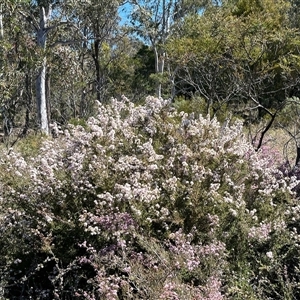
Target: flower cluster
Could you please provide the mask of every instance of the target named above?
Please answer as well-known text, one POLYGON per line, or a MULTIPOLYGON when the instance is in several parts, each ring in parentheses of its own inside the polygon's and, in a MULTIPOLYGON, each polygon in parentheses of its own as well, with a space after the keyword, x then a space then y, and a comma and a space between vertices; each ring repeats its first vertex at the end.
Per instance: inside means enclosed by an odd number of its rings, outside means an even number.
MULTIPOLYGON (((295 216, 287 212, 297 208, 293 192, 294 180, 285 176, 270 162, 269 157, 256 152, 244 137, 241 122, 221 127, 217 120, 176 111, 170 102, 149 96, 144 105, 135 105, 124 97, 121 102, 113 99, 109 105, 98 104, 98 113, 81 126, 70 126, 63 130, 54 125, 55 139, 46 139, 34 154, 25 156, 17 148, 1 154, 0 163, 0 273, 0 290, 4 298, 71 299, 222 299, 232 296, 237 287, 243 286, 237 274, 247 274, 248 287, 257 280, 270 280, 257 266, 261 263, 268 263, 281 257, 285 245, 298 243, 297 238, 289 232, 288 225, 295 216)), ((276 265, 289 264, 286 257, 276 265)), ((268 294, 263 291, 257 291, 257 297, 268 294)))

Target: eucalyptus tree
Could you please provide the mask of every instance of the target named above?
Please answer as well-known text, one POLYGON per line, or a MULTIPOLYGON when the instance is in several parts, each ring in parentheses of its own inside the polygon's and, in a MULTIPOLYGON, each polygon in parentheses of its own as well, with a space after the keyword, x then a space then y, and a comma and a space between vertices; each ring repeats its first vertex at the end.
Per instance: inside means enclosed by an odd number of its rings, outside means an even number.
MULTIPOLYGON (((81 75, 81 87, 86 82, 86 87, 82 89, 84 95, 91 84, 89 79, 91 66, 86 54, 92 59, 95 71, 95 78, 92 84, 98 100, 103 100, 103 90, 105 78, 104 73, 105 66, 101 65, 105 52, 108 44, 116 29, 118 18, 118 8, 121 1, 106 1, 102 0, 82 1, 64 0, 66 1, 46 0, 5 0, 0 6, 0 34, 1 38, 5 37, 8 16, 13 12, 16 21, 13 25, 10 19, 9 30, 18 32, 18 37, 22 37, 28 44, 34 58, 33 64, 36 68, 35 91, 37 110, 37 121, 39 129, 49 135, 49 126, 51 113, 49 99, 51 94, 50 87, 50 77, 59 78, 49 71, 55 71, 65 75, 69 72, 60 72, 59 67, 63 66, 67 67, 64 61, 60 66, 55 66, 56 62, 53 58, 66 57, 64 53, 72 53, 73 62, 77 63, 78 65, 70 64, 70 71, 77 76, 70 76, 60 81, 73 85, 78 81, 78 76, 81 75), (80 56, 82 60, 81 68, 77 68, 80 64, 80 56)), ((10 44, 1 43, 8 49, 10 44)), ((27 64, 28 60, 24 57, 23 62, 27 64)), ((9 67, 3 73, 8 74, 9 67)), ((87 98, 82 97, 82 104, 87 98)), ((65 86, 65 93, 69 92, 65 86)), ((27 45, 22 44, 25 50, 27 45)), ((28 77, 27 84, 31 83, 28 77)))
POLYGON ((168 61, 168 54, 165 47, 168 38, 175 32, 179 31, 181 22, 186 15, 197 13, 204 9, 206 7, 218 1, 202 0, 129 0, 133 8, 131 16, 132 31, 137 35, 148 45, 152 47, 155 59, 155 74, 153 77, 156 82, 156 93, 158 97, 162 97, 162 84, 168 82, 171 86, 170 92, 163 94, 174 96, 174 71, 172 71, 167 63, 168 61), (166 75, 166 70, 168 71, 166 75))
POLYGON ((135 32, 143 39, 151 45, 153 49, 155 57, 155 71, 158 76, 157 80, 156 93, 159 98, 162 94, 162 84, 161 84, 163 73, 164 75, 166 53, 164 47, 168 36, 170 32, 171 23, 174 19, 175 9, 175 1, 157 0, 141 1, 132 1, 134 8, 132 18, 135 32))
POLYGON ((28 37, 28 41, 31 45, 33 44, 35 59, 36 70, 35 91, 37 110, 37 121, 39 129, 44 133, 49 134, 49 128, 50 116, 49 105, 46 93, 47 63, 47 57, 50 51, 50 47, 48 45, 50 32, 54 30, 59 26, 64 26, 68 24, 65 21, 66 7, 66 1, 42 0, 35 1, 31 0, 23 1, 15 1, 18 6, 17 10, 20 21, 27 23, 27 28, 26 36, 28 37))
MULTIPOLYGON (((173 29, 175 31, 175 26, 178 21, 184 14, 187 8, 184 4, 184 1, 172 0, 129 0, 133 8, 131 16, 132 31, 136 34, 147 44, 151 46, 154 52, 155 61, 156 85, 156 93, 158 97, 162 97, 162 83, 164 80, 165 67, 167 54, 165 48, 166 42, 173 29)), ((190 1, 188 1, 190 10, 192 7, 190 1)))
POLYGON ((36 32, 36 36, 37 44, 40 49, 42 53, 41 62, 41 66, 38 73, 36 84, 36 94, 38 117, 39 124, 41 130, 46 133, 49 133, 49 113, 47 101, 46 96, 46 73, 47 61, 46 56, 44 53, 46 50, 46 46, 47 36, 50 29, 51 31, 51 27, 49 27, 50 20, 52 16, 52 4, 50 1, 47 3, 41 3, 40 4, 38 0, 39 10, 39 21, 34 24, 36 32))
MULTIPOLYGON (((109 1, 99 0, 92 0, 88 1, 73 1, 72 6, 72 15, 71 19, 73 23, 78 29, 78 36, 81 41, 81 67, 89 77, 93 75, 92 84, 92 88, 96 96, 97 100, 103 102, 107 93, 107 91, 109 80, 107 73, 111 60, 111 54, 116 42, 119 37, 118 33, 119 33, 118 25, 120 21, 118 11, 124 0, 113 0, 109 1), (91 68, 93 69, 91 74, 91 68)), ((85 101, 86 90, 82 92, 82 100, 85 101)), ((85 105, 82 102, 82 107, 85 105)))

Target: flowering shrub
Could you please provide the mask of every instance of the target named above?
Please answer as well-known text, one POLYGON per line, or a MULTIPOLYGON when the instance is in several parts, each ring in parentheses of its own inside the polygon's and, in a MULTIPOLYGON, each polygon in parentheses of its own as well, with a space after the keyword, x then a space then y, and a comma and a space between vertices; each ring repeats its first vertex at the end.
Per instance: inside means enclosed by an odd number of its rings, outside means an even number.
POLYGON ((203 299, 265 299, 299 295, 298 248, 299 241, 297 225, 300 208, 292 191, 297 182, 291 177, 286 177, 270 163, 269 157, 256 153, 243 137, 241 122, 224 127, 215 120, 177 111, 165 100, 148 97, 144 105, 136 106, 125 98, 121 101, 114 100, 107 106, 99 104, 98 114, 82 126, 70 126, 64 132, 54 125, 55 139, 46 139, 35 154, 29 155, 13 149, 7 154, 3 152, 0 158, 0 236, 0 294, 3 299, 203 299))

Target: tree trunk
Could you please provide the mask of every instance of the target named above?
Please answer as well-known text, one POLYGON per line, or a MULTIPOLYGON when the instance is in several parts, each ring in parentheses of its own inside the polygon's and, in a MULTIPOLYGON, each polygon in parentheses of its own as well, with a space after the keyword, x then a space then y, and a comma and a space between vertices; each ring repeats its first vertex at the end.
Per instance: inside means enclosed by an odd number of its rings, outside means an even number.
POLYGON ((43 59, 42 67, 40 68, 38 76, 36 82, 36 94, 37 104, 38 116, 39 126, 42 132, 49 134, 49 127, 48 116, 46 98, 46 58, 43 59))
MULTIPOLYGON (((81 97, 79 111, 79 118, 84 118, 86 115, 86 109, 87 103, 86 105, 87 91, 87 86, 83 86, 81 92, 81 97)), ((85 40, 82 45, 83 52, 82 52, 80 65, 81 67, 81 74, 83 74, 84 70, 85 60, 85 53, 87 49, 87 44, 85 40)), ((87 26, 84 26, 83 31, 83 35, 87 40, 87 26)), ((81 81, 84 82, 84 76, 85 75, 81 75, 81 81)))
POLYGON ((255 150, 256 151, 257 151, 261 148, 263 140, 265 135, 271 127, 277 115, 277 112, 273 113, 275 114, 271 114, 269 113, 271 117, 271 119, 268 123, 264 129, 261 133, 259 141, 257 146, 255 150))
POLYGON ((93 57, 95 65, 96 75, 96 96, 98 101, 101 102, 102 99, 101 94, 101 72, 99 60, 99 52, 100 44, 99 40, 96 40, 94 43, 94 52, 93 57))
MULTIPOLYGON (((164 50, 161 49, 161 45, 157 46, 156 41, 153 45, 155 53, 155 68, 156 74, 158 74, 159 75, 157 84, 156 89, 157 97, 161 99, 162 93, 162 77, 164 73, 165 61, 166 54, 164 50)), ((167 36, 169 31, 169 10, 167 10, 166 0, 162 0, 162 22, 161 37, 161 41, 162 45, 165 45, 167 36)))
POLYGON ((47 23, 51 15, 51 6, 49 5, 47 13, 45 11, 44 7, 41 8, 40 13, 40 18, 39 27, 37 31, 37 44, 42 50, 42 55, 43 55, 41 68, 40 67, 36 81, 36 96, 38 117, 38 121, 40 129, 44 134, 49 134, 49 117, 47 108, 46 85, 46 73, 47 61, 45 53, 47 32, 48 31, 47 27, 47 23))
POLYGON ((3 25, 3 21, 2 8, 2 4, 0 7, 0 39, 3 39, 4 35, 3 25))
POLYGON ((296 150, 297 154, 295 162, 295 166, 299 166, 300 156, 300 147, 297 145, 296 144, 297 149, 296 150))
MULTIPOLYGON (((159 51, 155 45, 154 49, 155 55, 155 73, 162 76, 164 72, 165 53, 166 52, 159 51)), ((161 78, 157 78, 158 81, 156 85, 156 94, 158 98, 161 98, 162 90, 161 78)))

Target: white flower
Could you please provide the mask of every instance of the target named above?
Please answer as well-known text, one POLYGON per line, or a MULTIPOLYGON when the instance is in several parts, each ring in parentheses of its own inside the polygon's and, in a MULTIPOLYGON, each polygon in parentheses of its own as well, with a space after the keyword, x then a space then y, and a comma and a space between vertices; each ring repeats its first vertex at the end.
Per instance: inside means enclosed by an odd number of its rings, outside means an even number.
POLYGON ((22 262, 22 260, 21 259, 17 259, 13 262, 16 264, 18 264, 22 262))
POLYGON ((237 215, 237 211, 231 208, 229 210, 232 215, 232 216, 236 217, 237 215))

